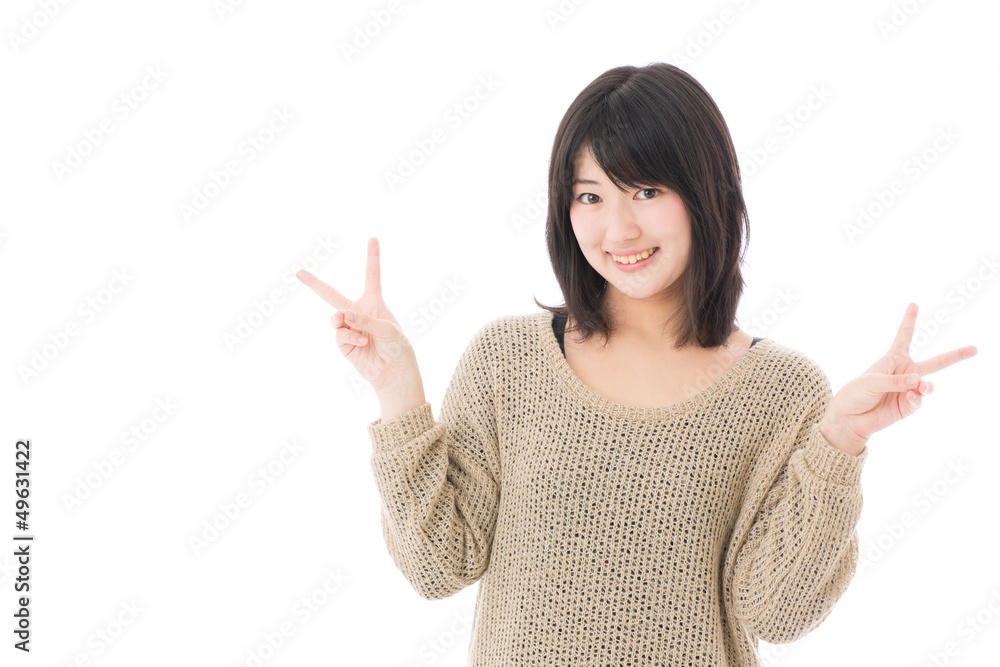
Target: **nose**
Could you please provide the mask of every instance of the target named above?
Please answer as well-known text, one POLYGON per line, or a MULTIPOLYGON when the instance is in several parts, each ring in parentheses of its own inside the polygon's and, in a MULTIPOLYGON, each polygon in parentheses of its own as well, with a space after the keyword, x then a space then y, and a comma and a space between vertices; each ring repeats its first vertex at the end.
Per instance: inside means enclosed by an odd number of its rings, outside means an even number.
POLYGON ((624 196, 612 197, 612 205, 605 208, 607 215, 605 222, 606 236, 608 240, 616 244, 623 244, 629 240, 641 236, 641 230, 638 225, 636 216, 629 199, 624 196))

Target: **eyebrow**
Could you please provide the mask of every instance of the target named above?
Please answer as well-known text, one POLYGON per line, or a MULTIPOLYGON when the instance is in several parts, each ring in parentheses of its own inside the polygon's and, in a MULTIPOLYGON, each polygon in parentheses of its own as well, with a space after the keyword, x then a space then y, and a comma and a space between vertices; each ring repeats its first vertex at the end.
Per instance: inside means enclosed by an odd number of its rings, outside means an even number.
POLYGON ((592 185, 601 185, 596 181, 587 179, 576 178, 572 180, 571 185, 581 184, 592 185))

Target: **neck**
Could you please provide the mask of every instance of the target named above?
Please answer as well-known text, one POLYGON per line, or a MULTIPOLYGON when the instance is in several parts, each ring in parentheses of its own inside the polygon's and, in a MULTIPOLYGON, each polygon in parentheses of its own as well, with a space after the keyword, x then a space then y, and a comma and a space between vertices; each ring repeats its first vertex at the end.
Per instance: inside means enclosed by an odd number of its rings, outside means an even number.
MULTIPOLYGON (((616 328, 607 348, 627 349, 634 352, 669 356, 675 354, 682 358, 700 354, 716 354, 720 349, 705 350, 692 341, 682 350, 675 349, 676 339, 672 334, 672 330, 683 315, 683 298, 678 294, 642 299, 634 299, 609 286, 603 297, 610 308, 612 322, 616 328)), ((748 346, 753 338, 735 326, 723 347, 742 350, 748 346)))
POLYGON ((665 295, 641 299, 632 298, 624 294, 609 284, 603 297, 611 312, 611 319, 615 329, 611 342, 624 343, 631 349, 664 352, 672 350, 676 340, 670 332, 680 317, 683 301, 679 295, 665 295), (671 317, 675 318, 665 327, 671 317))

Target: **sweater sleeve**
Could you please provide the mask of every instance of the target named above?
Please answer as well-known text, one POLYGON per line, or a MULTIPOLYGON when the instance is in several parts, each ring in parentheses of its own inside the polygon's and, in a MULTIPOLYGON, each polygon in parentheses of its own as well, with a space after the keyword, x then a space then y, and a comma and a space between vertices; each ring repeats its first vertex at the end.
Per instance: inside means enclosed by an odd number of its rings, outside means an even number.
POLYGON ((434 422, 429 401, 385 422, 378 418, 367 427, 373 444, 371 464, 379 493, 383 534, 392 559, 419 595, 427 599, 441 599, 452 595, 482 577, 488 564, 494 534, 500 493, 499 455, 493 369, 489 355, 489 340, 485 326, 476 334, 461 357, 442 402, 441 421, 434 422))
POLYGON ((775 644, 792 642, 809 633, 826 619, 854 576, 859 550, 859 541, 856 527, 862 506, 861 472, 868 453, 867 446, 858 457, 834 448, 820 433, 819 423, 832 396, 829 381, 820 371, 820 391, 797 430, 791 452, 768 492, 736 560, 734 572, 734 612, 752 633, 764 641, 775 644))

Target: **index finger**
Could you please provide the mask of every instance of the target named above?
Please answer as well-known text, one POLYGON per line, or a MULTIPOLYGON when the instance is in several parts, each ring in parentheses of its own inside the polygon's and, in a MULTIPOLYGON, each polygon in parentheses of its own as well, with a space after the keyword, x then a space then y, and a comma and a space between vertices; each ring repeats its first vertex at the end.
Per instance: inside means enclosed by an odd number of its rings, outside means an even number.
POLYGON ((307 271, 303 269, 296 272, 296 277, 298 278, 325 301, 339 310, 345 310, 350 301, 334 289, 307 271))

